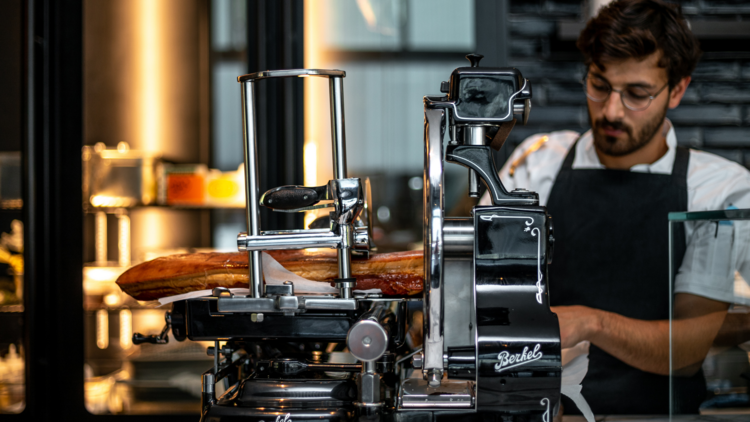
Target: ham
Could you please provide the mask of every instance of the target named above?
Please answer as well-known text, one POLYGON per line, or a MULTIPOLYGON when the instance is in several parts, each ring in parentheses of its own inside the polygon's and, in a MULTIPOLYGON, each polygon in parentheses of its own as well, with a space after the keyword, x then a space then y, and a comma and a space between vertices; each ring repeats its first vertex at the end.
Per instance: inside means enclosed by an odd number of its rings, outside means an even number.
MULTIPOLYGON (((124 292, 138 300, 155 300, 164 297, 217 287, 235 288, 240 287, 248 287, 248 254, 243 252, 235 253, 199 253, 175 255, 162 257, 134 266, 122 274, 116 282, 124 292)), ((408 251, 370 255, 370 259, 352 258, 352 275, 357 281, 356 289, 364 290, 378 288, 387 296, 410 296, 421 293, 423 286, 423 251, 408 251)), ((331 282, 339 276, 336 250, 288 250, 284 251, 266 251, 288 270, 306 279, 323 282, 331 282)))

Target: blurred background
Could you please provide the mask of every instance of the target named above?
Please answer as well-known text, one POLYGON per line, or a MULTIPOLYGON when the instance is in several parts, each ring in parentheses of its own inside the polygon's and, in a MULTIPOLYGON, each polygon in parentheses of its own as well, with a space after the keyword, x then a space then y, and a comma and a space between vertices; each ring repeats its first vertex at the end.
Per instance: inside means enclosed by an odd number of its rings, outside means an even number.
MULTIPOLYGON (((498 169, 521 140, 534 133, 567 129, 584 132, 589 126, 580 80, 584 69, 574 42, 587 19, 606 1, 583 0, 77 0, 61 4, 46 0, 9 0, 1 3, 0 90, 0 272, 0 413, 38 413, 50 379, 61 376, 72 391, 55 393, 78 413, 83 406, 91 414, 199 414, 200 375, 211 363, 206 344, 188 342, 133 346, 132 333, 156 334, 162 329, 164 309, 153 303, 139 303, 121 293, 113 280, 131 265, 167 254, 212 250, 236 251, 236 233, 245 230, 242 124, 238 75, 267 69, 332 68, 345 70, 344 95, 349 175, 371 179, 375 240, 381 252, 419 248, 422 240, 423 95, 435 95, 455 67, 466 66, 465 53, 483 53, 482 66, 516 66, 533 85, 533 109, 527 126, 517 126, 495 158, 498 169)), ((680 2, 705 53, 681 106, 669 113, 681 144, 715 153, 750 167, 750 1, 691 0, 680 2)), ((332 177, 327 81, 307 79, 262 82, 256 91, 261 191, 287 184, 323 185, 332 177)), ((713 394, 735 394, 727 407, 747 406, 747 352, 733 347, 729 370, 713 357, 706 371, 713 394)), ((474 203, 467 195, 466 169, 446 166, 446 207, 453 216, 467 215, 474 203)), ((273 214, 264 210, 261 217, 263 230, 305 227, 316 215, 273 214)))

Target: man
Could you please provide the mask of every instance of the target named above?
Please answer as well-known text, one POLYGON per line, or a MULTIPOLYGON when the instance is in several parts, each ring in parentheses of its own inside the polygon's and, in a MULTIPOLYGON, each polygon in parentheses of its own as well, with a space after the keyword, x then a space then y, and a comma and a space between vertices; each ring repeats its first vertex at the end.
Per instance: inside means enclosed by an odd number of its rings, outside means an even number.
MULTIPOLYGON (((517 148, 500 174, 508 189, 523 188, 539 192, 542 205, 547 206, 555 224, 555 256, 549 271, 552 309, 559 315, 563 348, 587 339, 591 342, 589 371, 583 383, 583 394, 596 414, 663 414, 669 412, 669 361, 668 212, 750 207, 750 174, 743 167, 713 155, 678 147, 675 132, 665 113, 679 105, 701 52, 678 7, 654 0, 624 0, 611 3, 589 22, 577 41, 588 69, 583 82, 592 130, 580 135, 567 131, 532 136, 517 148)), ((731 298, 725 286, 732 281, 724 275, 712 274, 712 268, 685 251, 710 237, 706 225, 678 232, 675 254, 680 271, 674 286, 673 367, 677 370, 674 387, 676 413, 697 413, 707 389, 700 366, 723 321, 731 298)), ((565 413, 575 413, 575 405, 565 401, 565 413)))

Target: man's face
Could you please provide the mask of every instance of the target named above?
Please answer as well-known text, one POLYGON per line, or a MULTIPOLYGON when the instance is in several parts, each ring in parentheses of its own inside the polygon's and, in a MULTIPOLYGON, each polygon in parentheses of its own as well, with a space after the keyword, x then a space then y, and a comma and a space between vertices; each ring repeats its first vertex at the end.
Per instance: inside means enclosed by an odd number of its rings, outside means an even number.
POLYGON ((657 52, 642 60, 630 59, 618 62, 604 63, 605 71, 593 63, 588 70, 588 90, 595 88, 603 89, 609 86, 614 89, 606 100, 598 102, 587 97, 589 116, 595 146, 600 153, 617 157, 625 156, 638 150, 650 142, 661 128, 670 102, 670 92, 668 88, 659 92, 667 83, 667 74, 665 69, 658 66, 658 61, 661 53, 657 52), (635 94, 656 96, 645 109, 636 111, 624 106, 621 96, 635 94))

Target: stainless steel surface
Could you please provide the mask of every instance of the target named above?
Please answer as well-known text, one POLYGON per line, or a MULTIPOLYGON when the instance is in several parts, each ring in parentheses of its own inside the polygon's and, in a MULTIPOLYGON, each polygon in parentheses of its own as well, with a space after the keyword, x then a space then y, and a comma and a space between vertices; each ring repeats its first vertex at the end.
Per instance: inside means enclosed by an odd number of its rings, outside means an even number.
POLYGON ((531 106, 531 99, 526 99, 524 100, 517 100, 513 105, 513 113, 522 116, 521 120, 524 125, 526 125, 530 114, 531 106))
MULTIPOLYGON (((347 380, 315 379, 256 379, 251 382, 245 381, 236 394, 238 407, 276 408, 281 416, 277 418, 275 415, 264 420, 271 422, 275 420, 288 422, 298 419, 283 418, 286 412, 281 409, 288 407, 297 407, 296 415, 300 414, 300 407, 311 410, 315 408, 338 407, 351 403, 354 399, 348 394, 354 386, 347 380)), ((305 420, 329 420, 333 419, 315 415, 308 418, 301 417, 305 420)), ((248 418, 244 420, 258 420, 252 418, 248 418)))
POLYGON ((334 201, 335 217, 333 222, 342 225, 351 225, 360 214, 364 205, 364 197, 360 178, 345 178, 343 179, 334 179, 329 182, 329 190, 334 201))
POLYGON ((305 309, 334 310, 357 310, 357 299, 328 298, 321 298, 305 297, 304 304, 305 309))
POLYGON ((285 311, 295 311, 299 309, 300 305, 299 298, 296 296, 278 296, 276 299, 276 306, 278 310, 285 311))
POLYGON ((289 281, 285 281, 282 285, 273 284, 269 284, 265 285, 265 292, 266 296, 270 296, 274 295, 279 296, 290 296, 294 295, 294 289, 293 282, 289 281))
MULTIPOLYGON (((347 279, 351 277, 351 249, 353 245, 354 222, 361 212, 364 205, 363 192, 360 179, 356 178, 333 179, 329 183, 329 191, 334 201, 335 217, 331 227, 341 236, 341 243, 338 250, 338 261, 339 279, 347 279)), ((334 148, 338 150, 334 151, 334 164, 335 168, 344 162, 344 168, 337 170, 345 172, 345 152, 343 140, 338 140, 334 137, 334 148), (340 141, 341 145, 337 147, 336 143, 340 141)), ((351 287, 347 284, 340 284, 340 296, 347 299, 352 297, 351 287)), ((332 104, 334 99, 332 90, 332 104)))
POLYGON ((468 217, 446 217, 443 222, 443 228, 444 250, 446 257, 457 256, 471 256, 473 252, 474 240, 474 227, 472 219, 468 217))
POLYGON ((280 296, 264 298, 238 297, 221 297, 217 299, 217 312, 258 313, 257 318, 261 318, 262 313, 284 313, 292 311, 315 310, 357 310, 357 303, 356 299, 344 299, 329 297, 280 296))
POLYGON ((346 76, 346 71, 325 69, 288 69, 284 70, 269 70, 242 75, 238 77, 238 82, 243 82, 253 80, 258 80, 272 78, 299 77, 311 76, 334 77, 340 78, 346 76))
POLYGON ((372 362, 378 359, 386 352, 389 340, 387 331, 377 322, 370 319, 367 319, 356 322, 350 329, 347 336, 347 345, 351 354, 359 360, 366 362, 372 362))
MULTIPOLYGON (((247 233, 251 236, 258 236, 260 232, 259 195, 259 184, 257 154, 257 145, 254 102, 254 88, 252 80, 241 83, 242 89, 243 128, 246 198, 246 216, 248 229, 247 233)), ((254 298, 259 298, 263 295, 261 291, 262 275, 262 264, 260 251, 249 251, 249 281, 250 295, 254 298)))
POLYGON ((331 108, 331 131, 333 146, 333 163, 334 179, 343 179, 347 178, 346 155, 346 140, 344 124, 343 80, 341 76, 329 77, 330 104, 331 108))
MULTIPOLYGON (((332 232, 327 229, 307 229, 305 230, 261 231, 260 234, 261 237, 267 236, 267 237, 283 235, 294 235, 303 234, 310 235, 321 234, 325 236, 330 236, 332 232)), ((369 237, 367 227, 355 227, 353 235, 352 244, 353 249, 364 251, 369 250, 369 237)), ((241 251, 246 251, 246 240, 247 233, 240 233, 238 236, 238 249, 241 251)), ((331 246, 308 246, 311 247, 326 247, 335 248, 339 247, 337 243, 331 246)), ((302 245, 291 249, 298 249, 303 248, 302 245)))
MULTIPOLYGON (((338 260, 339 279, 346 279, 351 277, 351 248, 343 248, 337 250, 338 260)), ((347 299, 352 297, 352 289, 349 283, 340 283, 340 296, 347 299)))
POLYGON ((362 371, 358 378, 358 392, 359 400, 357 405, 371 406, 376 405, 382 405, 380 390, 381 375, 376 372, 374 362, 364 362, 363 364, 362 371))
POLYGON ((444 310, 446 316, 451 316, 444 319, 444 340, 445 348, 468 346, 474 346, 475 340, 475 332, 476 323, 474 313, 474 298, 473 263, 471 257, 461 258, 446 257, 444 264, 444 287, 445 297, 452 299, 445 301, 444 310))
POLYGON ((443 155, 441 126, 445 115, 443 110, 425 109, 425 146, 424 185, 423 189, 424 201, 424 287, 423 299, 424 313, 424 372, 427 376, 432 372, 438 371, 442 374, 443 362, 443 272, 444 254, 443 231, 443 155))
POLYGON ((212 296, 217 297, 226 296, 231 297, 235 295, 227 288, 225 287, 216 287, 212 289, 212 296))
POLYGON ((238 234, 238 249, 241 251, 257 251, 260 255, 260 251, 269 250, 301 249, 310 248, 336 248, 340 247, 342 240, 341 236, 327 230, 324 232, 318 232, 308 233, 302 232, 298 233, 250 236, 244 233, 238 234))
POLYGON ((202 373, 202 390, 203 394, 207 394, 213 397, 215 392, 215 374, 210 372, 202 373))
POLYGON ((413 408, 473 408, 475 394, 472 382, 460 380, 443 380, 443 383, 437 388, 431 387, 423 380, 412 378, 403 381, 401 391, 401 396, 399 397, 400 407, 408 409, 413 408))
POLYGON ((412 357, 412 363, 414 368, 416 369, 420 369, 423 367, 423 363, 424 359, 423 353, 420 352, 415 354, 412 357))
MULTIPOLYGON (((469 145, 484 145, 486 134, 489 129, 489 126, 479 125, 470 125, 465 127, 464 128, 464 144, 469 145)), ((474 198, 478 197, 480 188, 480 180, 474 170, 469 169, 469 196, 474 198)))
POLYGON ((484 145, 487 131, 491 127, 486 125, 468 125, 464 127, 464 144, 469 145, 484 145))
POLYGON ((273 312, 277 310, 274 298, 257 298, 247 297, 243 298, 239 297, 228 298, 222 297, 217 299, 217 312, 224 312, 254 313, 265 312, 273 312))
POLYGON ((214 369, 214 374, 218 374, 219 370, 219 358, 220 352, 219 354, 220 345, 219 341, 215 341, 214 344, 214 349, 213 358, 214 366, 213 371, 214 369))

